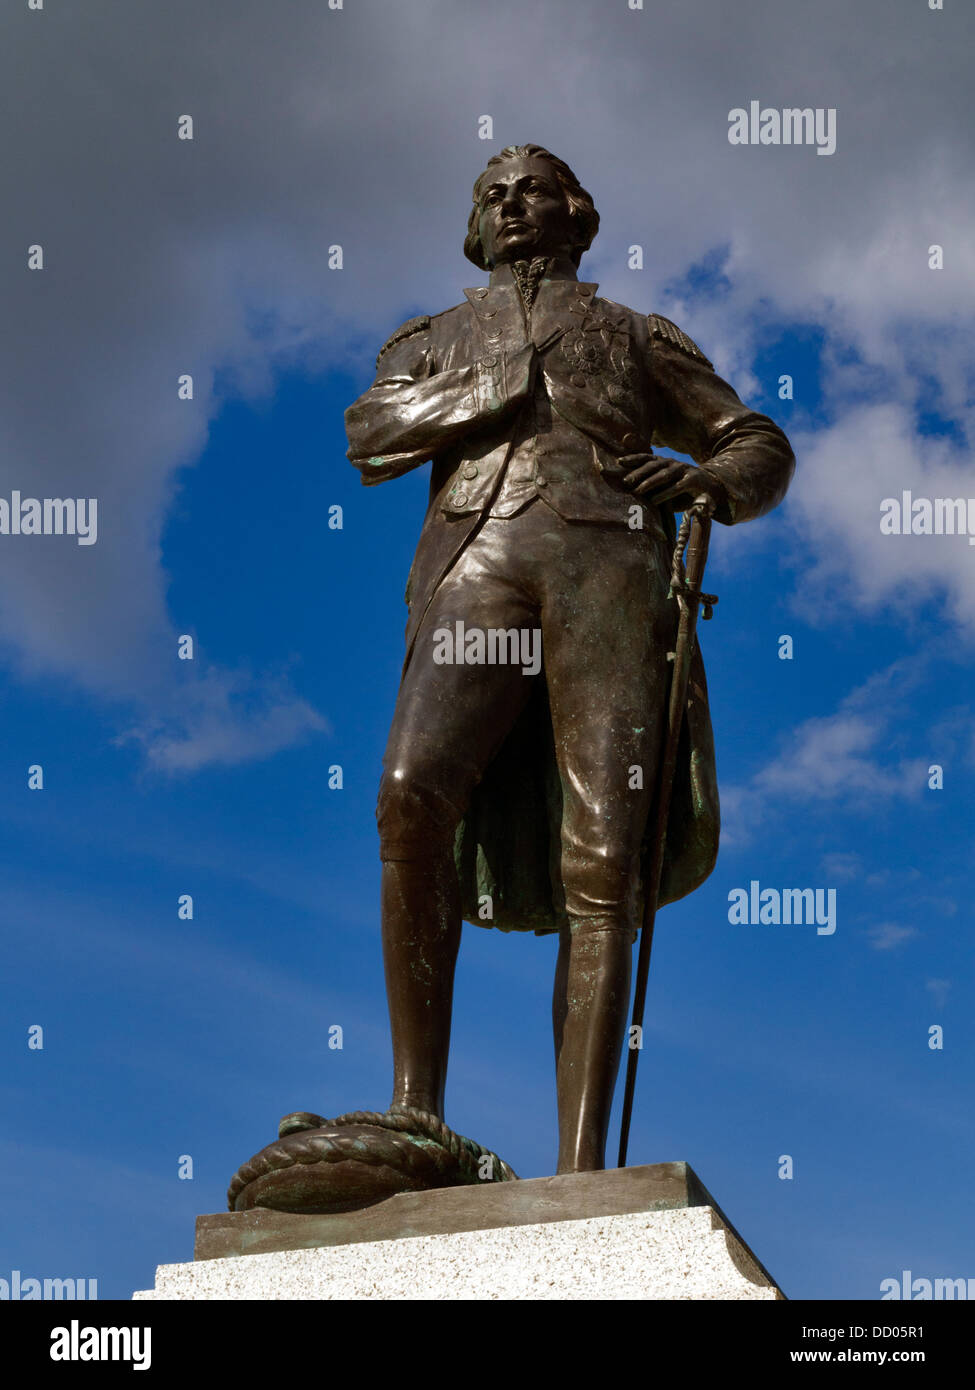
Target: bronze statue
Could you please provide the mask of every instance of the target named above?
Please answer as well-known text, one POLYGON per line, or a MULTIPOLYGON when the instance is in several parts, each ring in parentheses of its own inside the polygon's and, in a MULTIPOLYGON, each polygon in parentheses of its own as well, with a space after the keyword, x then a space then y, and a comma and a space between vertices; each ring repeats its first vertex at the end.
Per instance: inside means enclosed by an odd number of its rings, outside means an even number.
MULTIPOLYGON (((536 144, 502 149, 476 181, 464 253, 490 277, 454 308, 402 324, 380 351, 375 382, 345 413, 351 460, 371 487, 433 460, 429 504, 407 588, 406 661, 385 757, 377 811, 382 859, 382 935, 394 1058, 393 1100, 382 1122, 405 1133, 411 1114, 443 1128, 453 983, 462 923, 560 935, 553 1004, 559 1124, 558 1173, 603 1168, 611 1104, 627 1025, 632 946, 642 915, 651 804, 662 744, 677 611, 670 588, 675 513, 697 499, 725 525, 757 518, 782 501, 795 465, 788 441, 771 419, 747 409, 693 342, 672 322, 601 299, 576 271, 600 223, 592 200, 565 163, 536 144), (653 456, 654 444, 691 456, 695 465, 653 456)), ((695 642, 666 836, 659 902, 686 896, 710 874, 718 847, 718 803, 705 677, 695 642)), ((281 1122, 285 1136, 330 1123, 309 1114, 281 1122)))

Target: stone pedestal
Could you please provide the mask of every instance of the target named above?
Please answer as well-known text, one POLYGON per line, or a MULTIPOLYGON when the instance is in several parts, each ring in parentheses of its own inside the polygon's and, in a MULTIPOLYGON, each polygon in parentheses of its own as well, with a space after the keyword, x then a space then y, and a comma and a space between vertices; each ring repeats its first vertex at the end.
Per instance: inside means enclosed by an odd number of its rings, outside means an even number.
POLYGON ((520 1299, 565 1300, 779 1299, 784 1296, 686 1164, 671 1163, 490 1185, 401 1194, 361 1211, 333 1216, 303 1216, 260 1209, 198 1218, 194 1263, 159 1266, 154 1290, 135 1293, 138 1300, 355 1300, 359 1299, 486 1300, 520 1299))

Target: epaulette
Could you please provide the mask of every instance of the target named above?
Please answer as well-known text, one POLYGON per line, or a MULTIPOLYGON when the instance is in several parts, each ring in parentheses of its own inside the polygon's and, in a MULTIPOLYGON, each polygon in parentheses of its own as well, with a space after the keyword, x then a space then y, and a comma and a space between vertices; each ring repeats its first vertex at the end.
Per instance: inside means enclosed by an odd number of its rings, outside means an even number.
POLYGON ((651 337, 660 338, 687 355, 701 361, 709 368, 713 370, 713 365, 690 338, 676 325, 668 319, 658 314, 649 314, 648 318, 649 328, 651 337))
POLYGON ((430 316, 422 315, 410 319, 404 323, 393 333, 380 350, 376 360, 377 369, 382 356, 393 346, 404 339, 430 327, 430 316))

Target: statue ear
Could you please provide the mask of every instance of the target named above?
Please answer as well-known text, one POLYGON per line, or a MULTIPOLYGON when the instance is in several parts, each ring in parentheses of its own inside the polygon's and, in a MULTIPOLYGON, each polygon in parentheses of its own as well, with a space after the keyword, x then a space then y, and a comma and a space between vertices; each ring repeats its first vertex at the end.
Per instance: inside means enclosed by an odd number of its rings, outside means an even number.
POLYGON ((467 231, 463 249, 465 257, 482 270, 489 271, 490 267, 486 259, 478 230, 478 207, 475 203, 469 216, 467 231))
POLYGON ((566 194, 566 199, 569 215, 570 224, 578 238, 574 245, 574 250, 578 252, 580 256, 586 248, 584 244, 585 240, 582 219, 582 209, 566 194))

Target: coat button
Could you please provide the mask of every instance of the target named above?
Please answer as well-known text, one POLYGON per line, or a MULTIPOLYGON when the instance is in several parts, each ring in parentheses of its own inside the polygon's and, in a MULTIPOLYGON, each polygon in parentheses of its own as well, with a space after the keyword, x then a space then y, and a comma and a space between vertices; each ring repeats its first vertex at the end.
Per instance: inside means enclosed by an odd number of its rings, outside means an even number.
POLYGON ((493 355, 487 355, 482 360, 484 366, 490 368, 497 365, 497 357, 493 355))
POLYGON ((461 507, 465 506, 468 500, 467 494, 463 492, 458 492, 453 499, 453 504, 457 507, 461 507))
POLYGON ((625 435, 622 440, 623 447, 629 450, 635 450, 640 441, 638 435, 632 432, 625 435))
POLYGON ((598 410, 599 415, 603 417, 610 417, 614 414, 613 409, 609 404, 604 402, 599 405, 598 410))
POLYGON ((491 319, 497 315, 497 310, 489 310, 484 312, 483 318, 487 319, 491 319))
POLYGON ((547 486, 548 482, 547 478, 543 476, 538 476, 535 480, 537 487, 543 487, 547 486))
POLYGON ((467 463, 462 470, 462 476, 466 479, 475 479, 478 475, 478 470, 477 466, 471 463, 467 463))
POLYGON ((576 291, 577 295, 583 297, 587 295, 588 291, 586 287, 580 284, 576 284, 576 291))
POLYGON ((576 314, 583 315, 587 312, 587 306, 581 302, 570 305, 570 311, 576 314))
POLYGON ((487 296, 488 290, 485 288, 480 288, 474 291, 476 299, 483 300, 487 296))
POLYGON ((586 388, 588 385, 588 378, 584 375, 580 373, 575 373, 570 378, 571 385, 577 388, 586 388))

